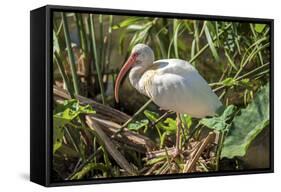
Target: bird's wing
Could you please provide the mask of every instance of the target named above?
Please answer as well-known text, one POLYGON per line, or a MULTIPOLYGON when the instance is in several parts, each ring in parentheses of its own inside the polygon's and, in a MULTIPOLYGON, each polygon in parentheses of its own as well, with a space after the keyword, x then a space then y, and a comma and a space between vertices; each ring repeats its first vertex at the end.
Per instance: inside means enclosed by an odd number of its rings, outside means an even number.
POLYGON ((154 62, 155 65, 159 66, 154 75, 150 79, 149 83, 146 83, 145 89, 148 94, 153 100, 157 105, 164 109, 172 110, 176 112, 189 114, 194 117, 202 117, 214 115, 216 110, 222 105, 218 98, 211 89, 207 83, 194 67, 185 61, 176 59, 171 59, 167 60, 161 60, 154 62))

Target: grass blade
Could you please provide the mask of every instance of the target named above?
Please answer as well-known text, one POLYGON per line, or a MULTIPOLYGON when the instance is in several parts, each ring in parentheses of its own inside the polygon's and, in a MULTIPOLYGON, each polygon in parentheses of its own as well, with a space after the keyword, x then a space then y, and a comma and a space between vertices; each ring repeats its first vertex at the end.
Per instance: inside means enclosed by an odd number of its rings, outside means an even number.
POLYGON ((173 25, 174 29, 174 33, 173 37, 174 41, 174 49, 175 57, 178 58, 179 58, 178 49, 178 35, 181 24, 181 23, 178 22, 178 20, 174 19, 173 25))
POLYGON ((96 45, 96 38, 94 26, 94 19, 92 14, 90 14, 90 30, 92 41, 93 53, 95 61, 94 64, 95 62, 96 72, 97 70, 98 80, 99 84, 101 93, 102 101, 103 105, 105 102, 105 97, 103 84, 102 79, 102 75, 100 70, 100 66, 98 62, 99 62, 98 57, 96 45))
POLYGON ((72 78, 74 87, 74 91, 78 96, 79 92, 79 84, 78 77, 76 71, 77 71, 76 69, 75 58, 72 50, 70 37, 69 32, 68 24, 67 22, 66 15, 63 11, 61 14, 61 15, 63 23, 64 34, 67 47, 67 50, 70 63, 72 78))
POLYGON ((73 91, 70 85, 69 80, 64 70, 64 68, 61 60, 59 55, 57 51, 55 51, 54 53, 53 60, 54 58, 54 63, 56 63, 60 72, 61 75, 64 83, 68 92, 70 93, 72 99, 73 97, 74 99, 73 91))
POLYGON ((219 57, 216 49, 212 38, 208 28, 208 27, 207 23, 204 30, 205 32, 206 38, 208 42, 209 46, 213 56, 217 62, 219 61, 219 57))
POLYGON ((231 66, 232 67, 237 71, 238 70, 234 62, 230 56, 227 50, 225 48, 225 55, 228 61, 228 62, 231 66))
POLYGON ((104 27, 103 20, 103 16, 101 13, 99 16, 99 36, 100 34, 99 39, 100 39, 99 48, 99 56, 100 54, 99 59, 100 59, 99 61, 101 72, 101 76, 102 74, 102 73, 104 70, 104 38, 103 25, 104 27))

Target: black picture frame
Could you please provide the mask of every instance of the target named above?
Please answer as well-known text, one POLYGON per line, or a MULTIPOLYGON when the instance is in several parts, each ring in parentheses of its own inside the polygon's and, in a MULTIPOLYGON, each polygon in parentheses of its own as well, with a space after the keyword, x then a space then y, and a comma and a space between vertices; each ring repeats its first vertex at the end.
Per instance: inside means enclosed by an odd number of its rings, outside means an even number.
POLYGON ((273 80, 274 68, 274 19, 269 19, 222 16, 203 15, 180 13, 156 12, 129 10, 108 9, 98 8, 78 7, 47 5, 46 6, 30 11, 30 43, 31 47, 30 52, 30 137, 30 180, 41 185, 48 186, 77 185, 85 184, 104 183, 155 180, 203 177, 262 173, 274 173, 274 126, 273 122, 274 114, 274 84, 273 80), (265 169, 256 169, 244 171, 230 171, 203 173, 195 173, 170 175, 152 176, 140 176, 116 178, 107 178, 103 179, 56 182, 52 182, 50 177, 52 150, 52 96, 53 98, 52 83, 53 76, 52 69, 52 51, 53 47, 52 34, 52 11, 71 12, 77 12, 109 14, 120 15, 149 16, 173 18, 184 18, 202 20, 216 20, 263 23, 270 25, 270 48, 271 52, 270 65, 270 167, 265 169))

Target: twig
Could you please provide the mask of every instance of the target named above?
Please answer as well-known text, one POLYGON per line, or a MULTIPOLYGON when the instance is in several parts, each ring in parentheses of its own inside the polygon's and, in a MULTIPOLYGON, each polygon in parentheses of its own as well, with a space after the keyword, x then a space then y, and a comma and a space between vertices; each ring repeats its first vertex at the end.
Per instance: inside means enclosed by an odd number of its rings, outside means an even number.
POLYGON ((168 111, 166 112, 156 120, 153 122, 152 121, 151 127, 154 127, 161 121, 169 115, 170 111, 168 111))
POLYGON ((131 118, 126 121, 117 132, 116 134, 118 134, 122 132, 125 127, 128 127, 126 126, 134 120, 134 118, 135 118, 146 109, 147 106, 153 102, 151 98, 150 100, 149 100, 135 113, 134 114, 131 118))
MULTIPOLYGON (((145 153, 149 151, 154 150, 156 147, 155 143, 147 137, 135 132, 129 131, 129 130, 125 128, 123 132, 119 135, 113 138, 116 140, 131 147, 136 151, 140 152, 141 153, 145 153)), ((92 115, 91 118, 98 123, 99 123, 100 127, 105 131, 108 136, 114 135, 120 128, 120 125, 116 123, 110 121, 104 120, 99 118, 94 115, 92 115)))
POLYGON ((214 132, 210 132, 207 137, 206 137, 201 145, 194 155, 191 160, 187 161, 184 167, 183 172, 184 173, 191 172, 191 169, 192 171, 195 165, 202 153, 204 151, 208 144, 214 141, 215 137, 216 134, 214 132))

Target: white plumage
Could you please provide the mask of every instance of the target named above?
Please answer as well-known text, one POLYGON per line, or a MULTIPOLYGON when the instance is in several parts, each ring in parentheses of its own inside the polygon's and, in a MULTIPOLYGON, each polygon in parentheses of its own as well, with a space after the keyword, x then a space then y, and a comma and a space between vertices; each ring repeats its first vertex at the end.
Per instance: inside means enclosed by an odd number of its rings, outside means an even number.
POLYGON ((217 110, 222 106, 222 104, 216 94, 211 89, 205 80, 192 65, 186 61, 178 59, 166 59, 154 61, 154 54, 149 46, 143 44, 139 44, 134 47, 130 56, 117 77, 115 85, 115 98, 118 103, 119 101, 118 92, 121 80, 130 69, 129 79, 133 87, 134 87, 141 93, 151 98, 154 102, 156 104, 163 109, 171 110, 177 113, 177 127, 175 156, 179 154, 180 148, 180 138, 181 122, 180 113, 184 113, 197 118, 215 115, 217 110))
MULTIPOLYGON (((187 62, 183 60, 177 59, 165 59, 153 62, 152 69, 147 70, 143 74, 139 82, 139 86, 136 87, 140 92, 148 96, 159 106, 163 109, 171 110, 180 113, 185 113, 193 117, 201 118, 207 116, 211 116, 215 115, 216 110, 222 105, 218 98, 215 94, 211 89, 207 83, 193 66, 187 62), (141 91, 145 89, 145 93, 141 91)), ((131 73, 134 73, 132 70, 131 73)), ((135 75, 133 74, 130 77, 135 75)))

